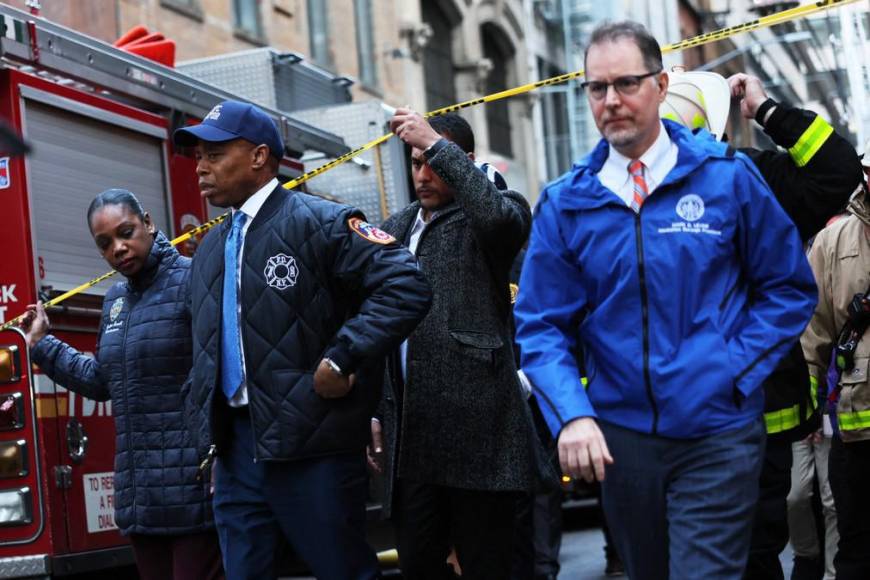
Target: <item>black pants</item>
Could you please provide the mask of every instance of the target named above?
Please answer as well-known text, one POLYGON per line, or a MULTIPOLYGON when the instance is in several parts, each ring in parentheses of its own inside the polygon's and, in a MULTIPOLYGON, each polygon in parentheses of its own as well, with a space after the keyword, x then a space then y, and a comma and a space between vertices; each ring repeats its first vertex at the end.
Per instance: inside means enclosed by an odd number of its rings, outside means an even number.
POLYGON ((787 517, 787 498, 791 483, 792 451, 791 442, 784 439, 768 438, 760 479, 759 499, 755 511, 748 562, 744 576, 744 580, 782 580, 784 576, 778 555, 785 549, 789 539, 789 533, 787 517))
MULTIPOLYGON (((560 569, 559 558, 562 535, 562 510, 563 492, 560 487, 551 490, 522 494, 518 501, 514 534, 513 561, 511 580, 529 580, 535 578, 558 575, 560 569)), ((541 412, 535 398, 530 397, 529 405, 537 435, 545 449, 553 450, 554 467, 559 474, 558 459, 555 452, 555 443, 541 412)))
POLYGON ((398 479, 396 483, 393 517, 397 535, 397 545, 403 577, 407 580, 441 580, 454 577, 445 562, 453 546, 462 570, 462 580, 477 580, 482 579, 503 580, 510 577, 512 546, 516 508, 520 493, 467 490, 398 479))
POLYGON ((829 458, 829 477, 837 515, 837 525, 840 537, 834 563, 837 580, 865 580, 870 578, 870 441, 861 441, 846 443, 834 437, 829 458))

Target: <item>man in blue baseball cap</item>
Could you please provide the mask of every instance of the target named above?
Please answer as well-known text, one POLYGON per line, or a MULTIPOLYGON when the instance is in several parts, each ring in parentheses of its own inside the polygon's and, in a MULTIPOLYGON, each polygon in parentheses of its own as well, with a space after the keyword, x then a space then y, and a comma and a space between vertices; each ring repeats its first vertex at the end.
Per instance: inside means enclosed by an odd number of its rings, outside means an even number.
MULTIPOLYGON (((197 171, 201 193, 213 206, 239 208, 251 191, 247 186, 258 184, 263 187, 274 178, 277 187, 277 170, 284 151, 283 143, 274 121, 256 105, 235 101, 224 101, 213 108, 199 125, 176 130, 173 136, 175 144, 184 147, 194 147, 197 159, 208 157, 209 171, 197 171), (248 167, 250 171, 244 171, 243 167, 248 167)), ((270 187, 256 199, 265 199, 274 187, 270 187)))
POLYGON ((432 294, 412 255, 393 238, 367 223, 359 210, 280 187, 276 176, 284 148, 274 122, 263 111, 250 104, 226 101, 213 108, 200 125, 175 131, 175 144, 194 148, 199 186, 211 204, 232 209, 232 218, 207 234, 195 256, 190 275, 190 313, 193 332, 193 367, 183 391, 189 423, 201 458, 217 457, 214 470, 214 512, 228 579, 274 578, 275 549, 282 533, 318 579, 360 580, 378 577, 376 557, 364 538, 366 483, 365 449, 370 433, 369 420, 379 401, 385 355, 400 345, 427 312, 432 294))

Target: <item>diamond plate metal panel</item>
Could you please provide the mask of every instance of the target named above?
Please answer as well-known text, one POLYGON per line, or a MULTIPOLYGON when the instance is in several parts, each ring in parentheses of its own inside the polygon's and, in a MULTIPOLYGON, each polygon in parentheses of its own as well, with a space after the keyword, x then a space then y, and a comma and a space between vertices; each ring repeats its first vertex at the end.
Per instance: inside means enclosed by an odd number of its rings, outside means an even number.
POLYGON ((271 48, 256 49, 179 63, 177 69, 197 79, 242 96, 252 101, 271 108, 292 112, 326 105, 350 102, 349 79, 338 77, 305 61, 301 56, 294 53, 281 53, 271 48))
POLYGON ((49 561, 47 555, 37 555, 35 556, 25 556, 4 558, 0 559, 0 578, 19 578, 23 577, 44 575, 49 573, 49 561))
POLYGON ((198 79, 244 97, 269 108, 277 108, 275 84, 272 62, 272 49, 257 49, 179 63, 176 69, 198 79))
MULTIPOLYGON (((380 146, 380 168, 377 154, 372 150, 363 153, 357 157, 366 164, 365 168, 352 160, 308 181, 309 190, 315 193, 328 194, 363 211, 370 222, 379 223, 391 214, 409 204, 408 172, 404 149, 400 140, 391 139, 380 146), (378 170, 383 178, 383 194, 380 189, 378 170)), ((296 116, 306 122, 341 135, 352 148, 360 146, 387 133, 389 115, 381 102, 371 101, 295 112, 296 116)), ((327 162, 324 158, 304 162, 305 170, 309 171, 327 162)))

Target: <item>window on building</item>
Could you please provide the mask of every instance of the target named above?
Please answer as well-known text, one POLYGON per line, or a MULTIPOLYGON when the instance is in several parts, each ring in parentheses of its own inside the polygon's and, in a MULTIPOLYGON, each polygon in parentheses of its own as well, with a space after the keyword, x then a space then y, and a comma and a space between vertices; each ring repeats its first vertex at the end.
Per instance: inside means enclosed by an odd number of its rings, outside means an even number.
POLYGON ((307 7, 310 43, 310 56, 313 61, 324 68, 333 69, 333 62, 329 47, 329 35, 328 4, 327 0, 308 0, 307 7))
MULTIPOLYGON (((491 94, 508 89, 508 75, 509 67, 512 61, 512 51, 509 42, 502 32, 493 26, 485 24, 482 28, 482 40, 484 57, 490 60, 493 66, 486 80, 486 94, 491 94)), ((485 109, 486 115, 490 149, 495 152, 512 158, 511 129, 509 104, 507 98, 487 104, 485 109)))
MULTIPOLYGON (((541 93, 541 97, 543 125, 542 130, 544 139, 546 155, 547 179, 552 181, 570 168, 572 161, 571 157, 570 122, 566 91, 573 90, 570 85, 562 84, 541 93)), ((557 68, 539 58, 538 62, 539 74, 541 78, 549 78, 566 72, 557 68)))
POLYGON ((200 0, 161 0, 160 2, 161 6, 168 8, 197 20, 203 20, 203 12, 200 4, 200 0))
POLYGON ((234 25, 236 32, 251 39, 262 40, 264 37, 260 12, 260 0, 233 0, 233 9, 234 25))
POLYGON ((457 100, 454 80, 455 72, 452 54, 453 24, 442 8, 435 1, 428 1, 422 3, 422 20, 432 28, 433 34, 423 52, 423 63, 425 80, 426 102, 428 110, 432 110, 454 104, 457 100))
POLYGON ((354 0, 359 73, 360 81, 368 87, 377 87, 378 83, 376 53, 375 48, 374 20, 372 16, 372 0, 354 0))

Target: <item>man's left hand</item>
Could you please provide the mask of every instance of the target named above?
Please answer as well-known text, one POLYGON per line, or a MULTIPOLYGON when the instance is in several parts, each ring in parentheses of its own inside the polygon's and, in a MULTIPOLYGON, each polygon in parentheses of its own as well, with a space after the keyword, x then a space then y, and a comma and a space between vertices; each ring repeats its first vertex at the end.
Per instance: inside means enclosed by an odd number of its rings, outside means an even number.
POLYGON ((757 77, 741 73, 737 73, 728 78, 727 81, 731 90, 731 98, 740 100, 740 110, 744 118, 750 119, 754 119, 759 107, 767 100, 768 96, 765 91, 761 80, 757 77))
POLYGON ((425 118, 417 112, 407 108, 398 108, 390 121, 390 130, 407 144, 422 151, 426 149, 438 141, 442 137, 431 126, 425 118))
POLYGON ((335 371, 325 360, 322 359, 314 375, 314 391, 320 396, 327 399, 344 397, 351 389, 355 381, 355 375, 353 374, 346 376, 335 371))

